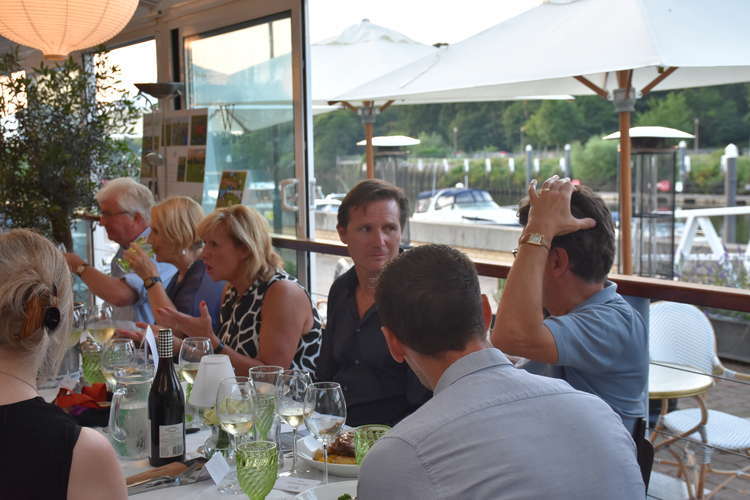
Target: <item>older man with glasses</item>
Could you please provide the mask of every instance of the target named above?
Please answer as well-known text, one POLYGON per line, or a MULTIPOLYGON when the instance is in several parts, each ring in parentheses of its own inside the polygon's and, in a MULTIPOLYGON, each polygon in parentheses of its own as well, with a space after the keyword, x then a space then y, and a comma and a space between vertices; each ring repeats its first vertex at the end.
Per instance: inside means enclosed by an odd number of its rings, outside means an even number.
POLYGON ((109 181, 95 196, 100 208, 100 222, 105 227, 108 237, 120 245, 118 250, 111 263, 111 275, 104 274, 72 252, 65 255, 70 270, 79 276, 93 294, 115 306, 113 319, 140 321, 154 324, 154 318, 148 300, 147 289, 160 281, 167 284, 174 275, 177 269, 169 263, 157 263, 159 275, 143 280, 134 273, 127 273, 121 268, 119 263, 123 253, 135 240, 147 237, 150 231, 150 211, 155 199, 149 189, 130 178, 119 178, 109 181))

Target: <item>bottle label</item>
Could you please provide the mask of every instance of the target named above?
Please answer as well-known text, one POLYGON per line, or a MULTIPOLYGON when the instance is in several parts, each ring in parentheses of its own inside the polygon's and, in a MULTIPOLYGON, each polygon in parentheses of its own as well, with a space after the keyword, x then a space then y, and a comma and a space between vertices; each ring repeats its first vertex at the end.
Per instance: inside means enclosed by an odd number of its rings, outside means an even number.
POLYGON ((159 454, 160 458, 168 458, 182 455, 184 452, 184 423, 177 423, 179 424, 167 425, 163 425, 159 426, 159 454))

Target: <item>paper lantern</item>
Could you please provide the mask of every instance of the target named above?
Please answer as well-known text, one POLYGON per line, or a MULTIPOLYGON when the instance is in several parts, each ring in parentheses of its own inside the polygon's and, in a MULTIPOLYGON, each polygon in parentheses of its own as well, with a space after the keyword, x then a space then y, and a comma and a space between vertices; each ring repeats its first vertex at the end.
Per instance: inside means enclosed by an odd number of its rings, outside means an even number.
POLYGON ((0 10, 0 35, 5 37, 19 44, 39 49, 47 60, 63 60, 72 52, 98 45, 112 38, 122 30, 132 17, 138 4, 138 0, 3 0, 0 10))

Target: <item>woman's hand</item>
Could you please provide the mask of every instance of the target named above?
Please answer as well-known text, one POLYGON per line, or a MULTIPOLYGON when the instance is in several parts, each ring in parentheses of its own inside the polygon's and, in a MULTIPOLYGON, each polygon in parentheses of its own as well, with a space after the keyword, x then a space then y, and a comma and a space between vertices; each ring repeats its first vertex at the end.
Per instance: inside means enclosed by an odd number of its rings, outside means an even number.
POLYGON ((200 306, 200 317, 194 317, 169 308, 158 308, 155 312, 158 323, 175 331, 179 331, 189 337, 207 337, 213 340, 214 334, 212 327, 212 321, 205 301, 201 301, 200 306))
POLYGON ((115 332, 115 336, 119 338, 128 338, 134 341, 137 346, 141 346, 145 338, 145 332, 147 327, 151 326, 152 331, 156 332, 157 325, 150 325, 144 322, 136 322, 136 326, 139 330, 135 330, 117 329, 115 332))
POLYGON ((132 269, 140 278, 144 280, 150 277, 159 276, 159 272, 155 263, 149 256, 137 243, 133 242, 123 254, 123 258, 131 265, 132 269))

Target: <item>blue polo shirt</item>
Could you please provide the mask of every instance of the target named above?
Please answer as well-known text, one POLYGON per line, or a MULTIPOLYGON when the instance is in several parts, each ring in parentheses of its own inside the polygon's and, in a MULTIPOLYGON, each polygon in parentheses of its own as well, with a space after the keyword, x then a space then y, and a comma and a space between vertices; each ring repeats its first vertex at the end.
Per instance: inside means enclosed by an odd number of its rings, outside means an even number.
POLYGON ((543 364, 544 370, 533 369, 537 363, 530 364, 528 370, 566 380, 576 389, 598 395, 620 415, 626 427, 632 431, 636 420, 646 415, 649 358, 647 326, 641 315, 630 306, 617 292, 616 284, 607 281, 603 289, 565 315, 547 317, 544 322, 554 337, 558 353, 558 362, 552 366, 543 364))

